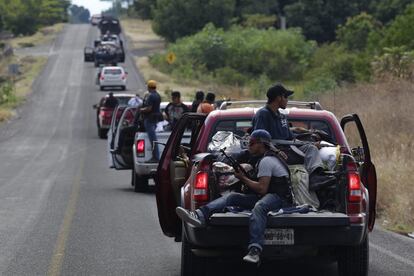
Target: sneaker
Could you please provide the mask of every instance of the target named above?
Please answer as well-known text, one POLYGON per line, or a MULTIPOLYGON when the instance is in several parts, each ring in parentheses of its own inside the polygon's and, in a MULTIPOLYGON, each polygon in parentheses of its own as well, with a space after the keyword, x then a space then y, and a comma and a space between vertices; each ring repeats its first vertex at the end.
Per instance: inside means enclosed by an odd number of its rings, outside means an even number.
POLYGON ((246 263, 247 262, 255 264, 259 264, 260 262, 260 256, 261 252, 260 248, 259 248, 255 246, 251 246, 249 250, 247 255, 243 257, 243 259, 246 263))
POLYGON ((194 226, 199 227, 203 227, 205 226, 205 222, 204 219, 200 218, 196 211, 190 211, 181 207, 177 207, 176 210, 177 215, 181 218, 181 220, 193 225, 194 226))
POLYGON ((336 178, 335 176, 329 175, 311 174, 309 178, 309 190, 314 191, 319 190, 321 189, 329 186, 335 184, 336 178))

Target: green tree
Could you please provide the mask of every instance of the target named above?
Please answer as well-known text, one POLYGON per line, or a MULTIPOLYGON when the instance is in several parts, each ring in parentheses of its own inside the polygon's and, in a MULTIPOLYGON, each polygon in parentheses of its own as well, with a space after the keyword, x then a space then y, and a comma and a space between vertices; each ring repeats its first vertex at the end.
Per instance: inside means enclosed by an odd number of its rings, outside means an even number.
POLYGON ((86 9, 82 6, 73 5, 69 7, 70 17, 70 21, 73 23, 88 23, 89 21, 90 13, 88 9, 86 9))
POLYGON ((193 34, 201 30, 207 23, 212 22, 215 26, 226 28, 230 26, 230 21, 234 11, 235 4, 235 0, 210 0, 206 1, 194 0, 157 0, 156 8, 154 11, 153 28, 155 32, 170 41, 174 41, 178 38, 193 34))
POLYGON ((37 16, 40 10, 39 7, 39 1, 33 0, 25 0, 27 1, 19 0, 4 0, 2 5, 4 14, 3 17, 5 30, 6 28, 15 34, 25 34, 23 35, 33 34, 39 28, 39 24, 37 16))
POLYGON ((388 47, 399 46, 404 46, 410 49, 414 49, 414 30, 413 26, 414 18, 414 4, 407 6, 407 7, 402 15, 397 16, 395 20, 391 24, 385 31, 385 36, 383 41, 383 45, 388 47))
POLYGON ((287 25, 289 26, 302 28, 305 36, 309 39, 315 40, 319 42, 334 41, 335 39, 335 31, 338 25, 344 24, 349 16, 353 16, 368 9, 369 3, 371 1, 349 0, 316 0, 312 1, 304 0, 300 0, 284 7, 287 19, 287 25))
POLYGON ((378 20, 384 24, 386 24, 390 22, 395 19, 396 16, 403 13, 406 7, 411 3, 412 3, 412 0, 373 0, 370 4, 370 8, 369 10, 372 15, 378 20))
POLYGON ((381 23, 377 21, 374 17, 364 12, 356 16, 348 18, 345 25, 339 25, 337 32, 337 38, 340 43, 345 46, 348 50, 355 51, 362 51, 366 49, 368 43, 370 38, 378 37, 377 33, 378 34, 382 28, 381 23))
POLYGON ((137 0, 135 1, 134 2, 134 7, 138 14, 142 19, 152 19, 153 17, 153 10, 155 9, 157 0, 137 0))

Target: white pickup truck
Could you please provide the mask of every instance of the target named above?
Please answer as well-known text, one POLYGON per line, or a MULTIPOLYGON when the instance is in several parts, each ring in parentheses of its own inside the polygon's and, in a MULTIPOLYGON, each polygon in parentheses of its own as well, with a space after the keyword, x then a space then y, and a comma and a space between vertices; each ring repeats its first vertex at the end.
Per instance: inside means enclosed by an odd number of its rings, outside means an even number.
MULTIPOLYGON (((134 188, 135 192, 143 192, 147 190, 149 179, 153 178, 157 171, 158 163, 148 163, 152 156, 152 150, 153 146, 150 142, 147 133, 138 130, 134 124, 134 118, 137 109, 132 107, 124 106, 119 106, 114 114, 123 113, 117 118, 113 116, 111 127, 108 133, 108 142, 109 166, 118 170, 132 170, 131 177, 131 184, 134 188)), ((161 155, 168 140, 171 133, 171 130, 165 121, 158 124, 156 132, 157 140, 155 144, 158 148, 161 155)), ((160 108, 163 113, 168 102, 162 102, 160 108)), ((187 106, 191 106, 191 102, 184 102, 187 106)))

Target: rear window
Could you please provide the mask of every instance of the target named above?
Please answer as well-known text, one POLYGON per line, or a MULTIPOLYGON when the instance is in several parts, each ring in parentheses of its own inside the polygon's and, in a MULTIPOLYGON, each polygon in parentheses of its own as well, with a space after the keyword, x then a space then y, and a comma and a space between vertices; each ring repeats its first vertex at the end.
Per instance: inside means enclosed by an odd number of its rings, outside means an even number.
POLYGON ((122 74, 122 70, 120 69, 105 69, 104 72, 105 75, 120 75, 122 74))
MULTIPOLYGON (((249 119, 245 119, 231 119, 218 121, 214 127, 211 133, 209 138, 209 142, 211 142, 213 137, 217 132, 222 131, 229 131, 242 138, 250 130, 252 126, 252 122, 250 118, 249 119)), ((330 126, 326 121, 320 120, 310 120, 292 119, 288 119, 289 123, 291 127, 298 127, 308 129, 314 129, 321 130, 327 133, 331 137, 333 142, 337 142, 335 136, 330 126)))
POLYGON ((117 97, 118 101, 118 104, 121 105, 127 105, 129 100, 132 98, 128 97, 117 97))

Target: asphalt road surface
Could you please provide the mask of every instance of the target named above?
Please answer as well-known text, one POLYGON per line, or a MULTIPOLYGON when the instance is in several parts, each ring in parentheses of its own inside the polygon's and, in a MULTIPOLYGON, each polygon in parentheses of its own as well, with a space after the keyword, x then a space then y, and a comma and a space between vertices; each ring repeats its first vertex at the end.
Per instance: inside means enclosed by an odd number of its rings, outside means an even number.
MULTIPOLYGON (((181 245, 163 235, 158 222, 154 193, 135 194, 130 185, 130 171, 115 171, 108 168, 105 150, 106 141, 98 139, 95 122, 95 112, 92 107, 104 93, 94 83, 95 69, 92 63, 83 63, 83 46, 90 45, 97 35, 96 29, 86 25, 68 25, 49 49, 49 60, 46 67, 34 85, 34 92, 18 111, 18 118, 0 127, 0 275, 179 275, 181 245)), ((370 237, 370 275, 414 275, 414 240, 380 230, 375 230, 370 237)), ((243 265, 237 258, 225 261, 217 260, 206 268, 207 275, 329 275, 337 275, 335 263, 311 260, 298 260, 287 262, 265 262, 259 269, 243 265)), ((133 92, 145 86, 128 57, 125 66, 129 72, 128 89, 133 92)))

